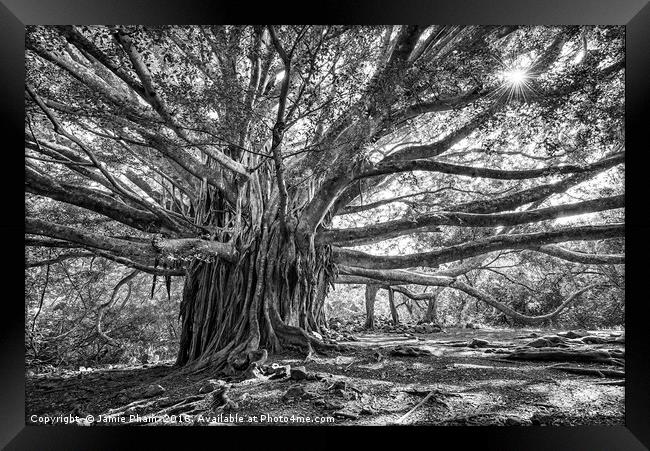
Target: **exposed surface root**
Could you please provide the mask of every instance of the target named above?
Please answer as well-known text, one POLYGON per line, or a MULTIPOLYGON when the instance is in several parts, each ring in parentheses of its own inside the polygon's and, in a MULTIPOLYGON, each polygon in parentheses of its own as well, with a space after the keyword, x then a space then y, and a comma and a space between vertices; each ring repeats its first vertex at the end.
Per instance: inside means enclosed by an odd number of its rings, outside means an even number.
POLYGON ((433 354, 429 350, 412 346, 404 345, 400 345, 390 350, 389 353, 394 356, 423 356, 433 354))
POLYGON ((548 348, 540 348, 536 349, 518 349, 503 357, 510 360, 559 361, 567 361, 589 363, 600 363, 620 366, 624 366, 624 361, 617 356, 621 355, 615 351, 601 350, 564 349, 548 348))
POLYGON ((625 380, 623 379, 619 380, 604 381, 596 382, 596 385, 600 385, 617 386, 625 386, 625 380))
POLYGON ((588 368, 567 366, 558 365, 554 365, 549 367, 555 370, 562 371, 575 374, 587 375, 591 375, 600 377, 619 378, 625 378, 625 373, 624 371, 609 369, 588 368))

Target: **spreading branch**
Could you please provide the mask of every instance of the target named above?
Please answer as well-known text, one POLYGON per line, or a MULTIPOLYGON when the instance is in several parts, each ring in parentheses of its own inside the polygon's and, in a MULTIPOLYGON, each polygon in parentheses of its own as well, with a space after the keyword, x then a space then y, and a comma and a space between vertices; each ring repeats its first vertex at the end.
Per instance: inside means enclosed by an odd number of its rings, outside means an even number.
POLYGON ((195 255, 212 256, 231 261, 235 260, 238 255, 231 244, 194 238, 165 239, 153 240, 147 244, 109 237, 103 235, 81 231, 75 228, 56 224, 39 219, 26 217, 25 222, 25 233, 46 236, 54 239, 67 241, 78 244, 83 247, 101 250, 113 255, 141 261, 153 261, 162 257, 169 257, 180 258, 195 255))
POLYGON ((625 257, 623 254, 619 255, 613 254, 592 254, 570 250, 554 245, 544 245, 532 250, 539 252, 568 261, 585 264, 594 264, 598 265, 605 264, 625 264, 625 257))
POLYGON ((525 249, 536 248, 542 245, 568 241, 585 240, 596 240, 623 236, 625 231, 624 224, 618 223, 616 224, 578 226, 543 232, 535 232, 494 236, 460 244, 440 248, 433 251, 396 256, 378 256, 359 251, 334 247, 332 249, 334 259, 338 264, 368 268, 384 269, 418 267, 426 266, 435 267, 441 264, 504 249, 525 249))
POLYGON ((431 160, 421 159, 406 161, 390 161, 379 163, 373 167, 363 170, 356 178, 362 178, 394 173, 414 171, 425 171, 479 178, 487 178, 505 180, 521 180, 554 175, 589 172, 601 169, 609 165, 612 158, 621 161, 624 157, 624 151, 617 155, 588 165, 561 165, 536 169, 518 170, 507 170, 475 167, 445 163, 431 160))
POLYGON ((439 212, 406 219, 394 220, 358 228, 334 229, 318 233, 316 241, 321 244, 334 243, 352 246, 371 243, 380 239, 383 240, 411 233, 436 231, 438 226, 482 227, 510 226, 530 223, 619 208, 624 207, 624 195, 618 195, 575 203, 519 212, 488 214, 480 214, 457 212, 439 212))

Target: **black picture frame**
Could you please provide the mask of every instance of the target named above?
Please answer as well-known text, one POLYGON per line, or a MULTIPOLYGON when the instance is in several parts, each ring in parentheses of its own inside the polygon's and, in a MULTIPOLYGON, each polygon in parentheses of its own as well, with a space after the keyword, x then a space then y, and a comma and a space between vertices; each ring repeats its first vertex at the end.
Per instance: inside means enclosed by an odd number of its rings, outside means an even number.
POLYGON ((334 448, 349 444, 352 436, 364 448, 380 445, 413 449, 440 447, 446 442, 462 448, 471 446, 483 450, 640 450, 650 448, 650 359, 648 353, 647 321, 642 309, 648 300, 645 288, 650 250, 650 220, 646 218, 648 186, 644 176, 648 167, 647 134, 650 70, 650 6, 646 0, 546 0, 520 0, 374 1, 268 2, 261 5, 239 2, 128 0, 124 1, 54 0, 0 0, 0 101, 3 126, 2 155, 0 234, 4 256, 2 310, 0 314, 0 446, 15 450, 60 449, 126 449, 143 446, 137 442, 146 441, 149 448, 164 448, 181 439, 187 447, 198 447, 202 441, 211 447, 227 446, 226 439, 244 448, 276 446, 286 449, 334 448), (24 267, 18 263, 24 256, 24 194, 19 188, 23 176, 20 146, 23 134, 24 100, 24 25, 37 24, 148 24, 268 23, 434 24, 597 24, 626 25, 626 347, 625 426, 529 427, 437 427, 400 427, 294 427, 290 429, 271 427, 253 431, 235 428, 179 428, 36 426, 25 426, 24 309, 24 267))

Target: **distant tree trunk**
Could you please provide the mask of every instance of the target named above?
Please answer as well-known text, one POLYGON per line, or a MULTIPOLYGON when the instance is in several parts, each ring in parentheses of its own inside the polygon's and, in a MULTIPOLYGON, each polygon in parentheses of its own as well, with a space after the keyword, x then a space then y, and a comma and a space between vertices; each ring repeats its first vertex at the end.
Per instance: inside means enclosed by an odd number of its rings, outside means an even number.
POLYGON ((426 313, 423 319, 426 322, 438 323, 437 318, 437 298, 433 297, 428 300, 427 309, 426 313))
POLYGON ((400 305, 404 305, 410 317, 413 317, 413 302, 407 299, 405 299, 400 305))
POLYGON ((466 305, 467 299, 463 298, 461 301, 461 303, 458 312, 458 318, 457 323, 460 325, 462 322, 463 315, 464 309, 466 305))
POLYGON ((374 317, 374 307, 376 299, 376 295, 378 291, 378 286, 374 285, 366 285, 365 297, 366 313, 365 329, 373 330, 375 326, 374 317))
POLYGON ((399 324, 399 318, 397 310, 395 305, 394 298, 394 290, 390 288, 388 288, 388 297, 389 303, 392 319, 393 324, 395 325, 399 324))

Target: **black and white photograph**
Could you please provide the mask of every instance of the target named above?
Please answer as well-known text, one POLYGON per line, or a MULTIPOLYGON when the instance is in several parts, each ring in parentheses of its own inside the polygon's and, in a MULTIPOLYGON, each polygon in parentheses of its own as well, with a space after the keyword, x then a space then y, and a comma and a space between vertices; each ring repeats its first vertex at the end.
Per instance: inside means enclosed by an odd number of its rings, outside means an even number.
POLYGON ((24 74, 25 248, 25 424, 45 426, 625 426, 625 279, 625 127, 626 27, 616 25, 331 25, 27 25, 25 32, 24 74))

